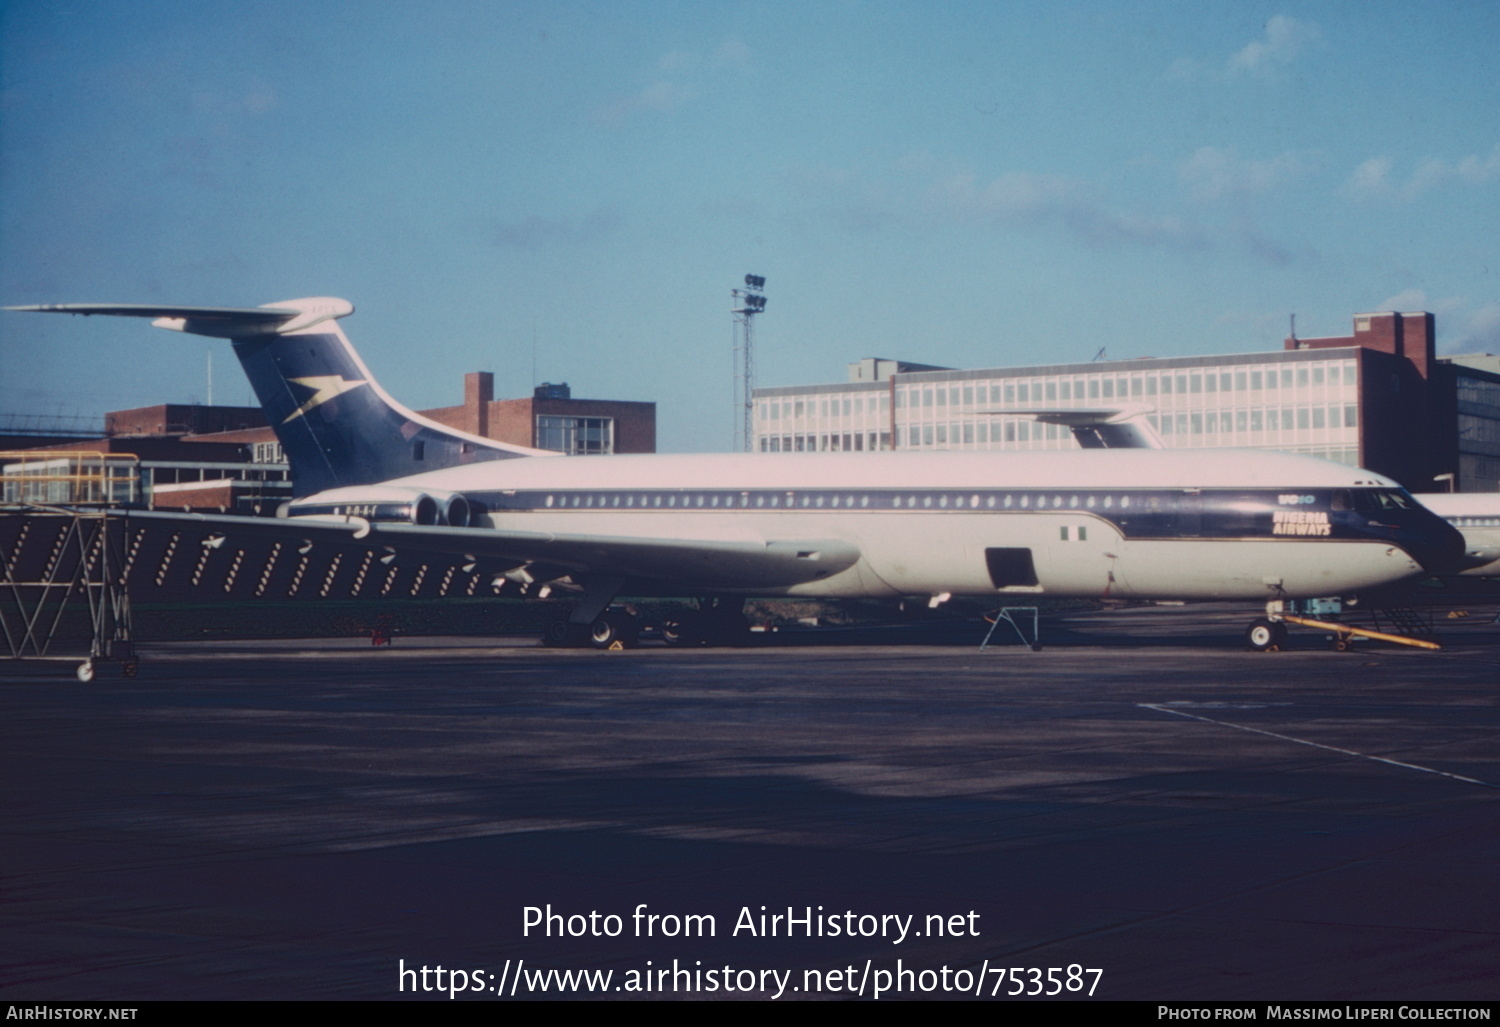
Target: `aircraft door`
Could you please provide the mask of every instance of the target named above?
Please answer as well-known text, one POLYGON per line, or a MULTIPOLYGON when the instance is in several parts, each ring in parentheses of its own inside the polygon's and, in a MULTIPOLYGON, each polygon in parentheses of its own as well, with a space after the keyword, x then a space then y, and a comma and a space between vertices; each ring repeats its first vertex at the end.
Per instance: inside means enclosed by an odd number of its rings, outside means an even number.
POLYGON ((1039 584, 1032 549, 1028 547, 993 547, 984 549, 986 565, 990 579, 997 590, 1016 588, 1036 589, 1039 584))

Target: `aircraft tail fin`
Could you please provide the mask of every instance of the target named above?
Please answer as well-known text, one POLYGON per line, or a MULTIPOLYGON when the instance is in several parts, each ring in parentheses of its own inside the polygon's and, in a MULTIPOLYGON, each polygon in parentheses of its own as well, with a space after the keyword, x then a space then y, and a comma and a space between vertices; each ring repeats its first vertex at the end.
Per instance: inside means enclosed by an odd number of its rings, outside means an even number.
POLYGON ((341 486, 365 485, 468 463, 529 456, 558 456, 552 452, 510 445, 448 427, 407 409, 381 388, 336 322, 354 310, 347 301, 326 296, 278 302, 254 309, 148 305, 70 304, 7 308, 15 310, 153 318, 153 326, 229 340, 290 463, 295 495, 299 497, 341 486))
POLYGON ((1163 449, 1165 443, 1146 417, 1156 408, 1148 404, 1128 403, 1113 407, 1083 408, 1042 408, 991 412, 1016 416, 1030 416, 1039 422, 1064 425, 1068 427, 1081 448, 1142 449, 1163 449))

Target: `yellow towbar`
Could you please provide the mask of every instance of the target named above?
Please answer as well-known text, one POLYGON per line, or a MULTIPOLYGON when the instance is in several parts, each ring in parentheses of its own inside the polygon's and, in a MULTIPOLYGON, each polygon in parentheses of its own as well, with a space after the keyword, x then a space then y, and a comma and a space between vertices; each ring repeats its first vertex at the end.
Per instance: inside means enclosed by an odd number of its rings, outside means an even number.
POLYGON ((1356 636, 1433 650, 1442 648, 1438 643, 1330 622, 1315 620, 1298 616, 1283 614, 1281 619, 1287 622, 1318 629, 1335 632, 1335 648, 1341 651, 1348 650, 1351 637, 1356 636))

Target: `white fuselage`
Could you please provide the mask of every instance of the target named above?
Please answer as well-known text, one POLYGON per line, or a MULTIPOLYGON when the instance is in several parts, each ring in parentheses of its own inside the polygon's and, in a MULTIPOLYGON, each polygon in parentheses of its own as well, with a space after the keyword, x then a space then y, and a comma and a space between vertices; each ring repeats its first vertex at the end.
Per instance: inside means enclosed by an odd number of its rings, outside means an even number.
MULTIPOLYGON (((385 484, 461 493, 486 508, 482 526, 473 528, 611 538, 767 543, 831 540, 857 546, 859 558, 830 577, 771 589, 721 582, 716 591, 810 596, 993 595, 997 593, 1195 599, 1255 599, 1339 595, 1421 574, 1422 566, 1406 549, 1383 539, 1329 535, 1328 514, 1304 513, 1302 505, 1338 489, 1399 489, 1399 485, 1371 472, 1310 458, 1255 451, 1093 451, 1056 453, 945 453, 626 456, 499 460, 412 476, 385 484), (1271 503, 1262 529, 1227 533, 1211 530, 1205 496, 1226 509, 1271 503), (1122 514, 1165 502, 1182 508, 1177 530, 1122 531, 1122 514), (1001 559, 998 573, 994 552, 1026 552, 1034 579, 1001 559)), ((332 490, 310 500, 358 502, 362 488, 332 490)))

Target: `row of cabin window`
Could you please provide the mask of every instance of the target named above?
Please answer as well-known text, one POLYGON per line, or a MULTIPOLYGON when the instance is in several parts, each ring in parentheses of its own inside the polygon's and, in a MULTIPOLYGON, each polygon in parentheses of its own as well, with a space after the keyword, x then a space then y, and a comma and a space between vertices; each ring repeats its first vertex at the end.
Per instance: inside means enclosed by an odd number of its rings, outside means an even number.
POLYGON ((548 494, 543 501, 546 508, 634 508, 649 509, 718 508, 755 509, 759 508, 856 509, 880 508, 888 504, 892 509, 1116 509, 1125 510, 1131 507, 1131 496, 1060 494, 959 494, 952 493, 896 495, 888 499, 843 493, 667 494, 635 495, 636 494, 548 494))

